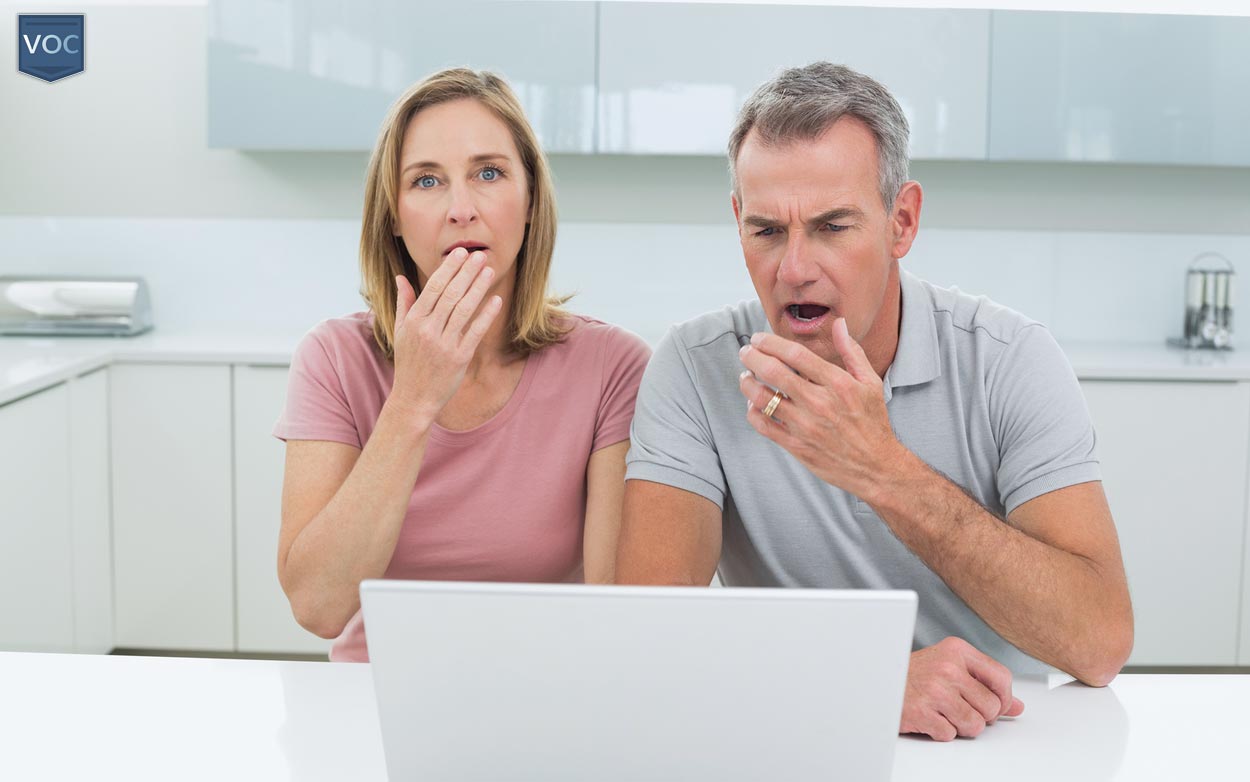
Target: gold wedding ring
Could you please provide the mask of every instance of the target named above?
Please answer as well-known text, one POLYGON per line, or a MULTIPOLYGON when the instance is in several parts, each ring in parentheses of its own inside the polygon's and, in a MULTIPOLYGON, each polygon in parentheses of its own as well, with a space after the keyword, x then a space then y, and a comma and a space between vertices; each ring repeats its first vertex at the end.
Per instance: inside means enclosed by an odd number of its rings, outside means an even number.
POLYGON ((780 403, 784 395, 780 390, 778 390, 763 409, 762 414, 771 419, 773 415, 780 403))

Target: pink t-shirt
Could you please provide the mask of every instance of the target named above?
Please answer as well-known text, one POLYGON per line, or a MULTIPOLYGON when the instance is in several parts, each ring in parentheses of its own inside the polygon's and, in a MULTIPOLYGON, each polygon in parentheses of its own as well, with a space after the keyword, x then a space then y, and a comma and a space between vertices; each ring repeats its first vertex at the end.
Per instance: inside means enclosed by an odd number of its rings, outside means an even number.
MULTIPOLYGON (((530 355, 511 399, 493 418, 473 429, 457 433, 434 424, 395 550, 384 577, 399 579, 535 582, 582 581, 582 544, 586 496, 586 470, 591 452, 628 439, 637 391, 650 351, 645 342, 627 330, 576 315, 566 340, 530 355)), ((282 440, 327 440, 364 448, 393 385, 394 369, 372 338, 372 314, 363 312, 321 322, 304 337, 292 357, 286 406, 272 433, 282 440)), ((331 647, 332 661, 368 661, 362 614, 358 610, 331 647)))

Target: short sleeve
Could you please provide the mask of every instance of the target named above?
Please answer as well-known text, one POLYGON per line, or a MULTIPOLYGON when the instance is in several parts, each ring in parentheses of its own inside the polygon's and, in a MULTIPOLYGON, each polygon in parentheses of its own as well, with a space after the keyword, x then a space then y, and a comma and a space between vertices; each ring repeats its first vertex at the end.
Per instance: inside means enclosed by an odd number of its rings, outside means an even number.
POLYGON ((272 432, 275 437, 284 440, 324 440, 338 442, 359 448, 363 447, 336 365, 315 328, 302 339, 293 354, 289 374, 286 401, 283 411, 272 432))
POLYGON ((689 355, 676 329, 671 329, 658 346, 643 376, 631 430, 631 445, 627 459, 626 480, 640 479, 672 486, 706 497, 723 509, 726 490, 725 479, 706 414, 689 362, 689 355))
POLYGON ((1068 360, 1049 332, 1038 323, 1023 328, 1000 357, 992 373, 987 395, 992 422, 999 449, 998 490, 1005 512, 1009 514, 1018 506, 1045 493, 1080 483, 1101 480, 1101 473, 1095 452, 1095 434, 1080 386, 1068 360))
POLYGON ((647 343, 637 336, 623 329, 611 328, 602 350, 602 365, 600 398, 592 447, 593 451, 628 440, 639 386, 651 352, 647 343))

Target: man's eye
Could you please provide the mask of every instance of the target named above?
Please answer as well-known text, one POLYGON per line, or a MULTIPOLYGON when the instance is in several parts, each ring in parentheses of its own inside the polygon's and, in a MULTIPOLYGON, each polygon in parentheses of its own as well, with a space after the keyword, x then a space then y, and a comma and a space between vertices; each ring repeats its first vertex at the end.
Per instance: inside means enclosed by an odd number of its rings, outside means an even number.
POLYGON ((415 182, 416 186, 423 188, 431 188, 437 185, 438 180, 434 176, 426 175, 418 178, 415 182))
POLYGON ((756 232, 754 236, 763 237, 768 237, 774 235, 778 230, 774 227, 768 227, 756 232))
POLYGON ((846 230, 848 226, 841 225, 829 223, 825 224, 825 226, 828 230, 834 233, 838 233, 846 230))

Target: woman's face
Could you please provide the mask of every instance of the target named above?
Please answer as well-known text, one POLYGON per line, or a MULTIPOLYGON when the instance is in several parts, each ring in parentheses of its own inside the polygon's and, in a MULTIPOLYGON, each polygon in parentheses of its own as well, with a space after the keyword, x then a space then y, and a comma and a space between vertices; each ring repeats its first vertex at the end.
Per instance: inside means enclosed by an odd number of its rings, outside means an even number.
POLYGON ((479 101, 465 98, 421 109, 407 124, 401 146, 397 232, 417 266, 421 286, 456 247, 483 251, 495 275, 492 293, 510 292, 515 279, 515 262, 525 234, 530 208, 529 185, 524 167, 507 126, 479 101))

